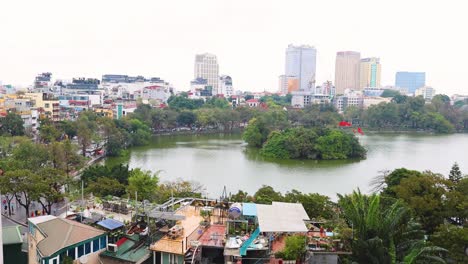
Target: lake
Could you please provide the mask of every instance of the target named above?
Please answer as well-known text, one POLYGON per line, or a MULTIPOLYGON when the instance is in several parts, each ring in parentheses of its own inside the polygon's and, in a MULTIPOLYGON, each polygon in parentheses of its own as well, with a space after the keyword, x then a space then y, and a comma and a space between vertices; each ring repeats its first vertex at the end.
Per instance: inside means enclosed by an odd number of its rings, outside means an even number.
POLYGON ((294 189, 304 192, 315 192, 329 196, 336 201, 336 193, 349 193, 354 189, 359 188, 364 192, 370 192, 370 181, 382 171, 403 167, 418 170, 429 170, 447 175, 454 162, 458 162, 463 173, 468 173, 468 134, 435 135, 425 134, 391 134, 369 133, 358 138, 368 152, 366 160, 329 161, 289 160, 272 160, 261 157, 256 149, 248 149, 240 134, 157 136, 149 146, 132 148, 128 157, 122 158, 109 158, 106 163, 126 163, 132 168, 140 168, 154 172, 161 170, 160 177, 162 181, 181 179, 200 182, 205 186, 209 197, 219 197, 222 193, 223 187, 226 186, 228 192, 235 193, 240 189, 252 194, 263 185, 269 185, 282 192, 294 189))

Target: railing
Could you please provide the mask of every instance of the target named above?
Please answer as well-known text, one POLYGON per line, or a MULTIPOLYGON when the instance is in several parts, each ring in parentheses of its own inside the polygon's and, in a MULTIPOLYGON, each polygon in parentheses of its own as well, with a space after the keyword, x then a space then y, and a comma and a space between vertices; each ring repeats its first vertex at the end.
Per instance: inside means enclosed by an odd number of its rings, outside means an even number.
POLYGON ((260 234, 260 230, 257 226, 257 228, 252 234, 242 245, 240 249, 240 252, 241 256, 245 256, 247 251, 247 249, 258 236, 260 234))
POLYGON ((205 229, 200 226, 198 226, 193 232, 186 237, 185 246, 186 246, 185 250, 186 250, 191 246, 191 242, 193 241, 197 241, 200 238, 204 231, 204 230, 205 229))

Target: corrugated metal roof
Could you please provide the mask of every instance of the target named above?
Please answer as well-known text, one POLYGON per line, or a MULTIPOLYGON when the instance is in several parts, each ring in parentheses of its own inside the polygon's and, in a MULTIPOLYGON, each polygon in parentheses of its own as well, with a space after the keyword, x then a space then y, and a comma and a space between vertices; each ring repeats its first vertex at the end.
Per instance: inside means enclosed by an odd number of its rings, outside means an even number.
POLYGON ((105 232, 87 225, 76 222, 71 220, 58 218, 54 218, 54 219, 37 224, 37 227, 46 237, 42 240, 38 242, 37 247, 43 256, 50 256, 61 249, 68 247, 73 245, 102 235, 105 232))
POLYGON ((295 233, 307 232, 308 230, 303 220, 310 220, 302 205, 297 203, 287 203, 273 202, 273 205, 267 205, 257 204, 257 215, 259 226, 261 232, 290 232, 295 233))
POLYGON ((23 241, 22 236, 20 231, 19 226, 9 226, 7 227, 3 227, 2 230, 2 234, 3 244, 6 245, 15 244, 19 244, 23 243, 23 241))
POLYGON ((113 230, 121 227, 125 225, 121 222, 113 219, 108 218, 108 219, 103 220, 97 223, 98 225, 103 227, 109 230, 113 230))

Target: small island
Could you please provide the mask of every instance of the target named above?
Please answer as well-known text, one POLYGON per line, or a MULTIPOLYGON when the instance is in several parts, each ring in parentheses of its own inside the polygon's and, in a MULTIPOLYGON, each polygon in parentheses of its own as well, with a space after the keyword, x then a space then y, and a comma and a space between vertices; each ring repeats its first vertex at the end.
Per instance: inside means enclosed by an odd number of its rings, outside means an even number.
POLYGON ((243 135, 243 139, 252 147, 260 148, 261 155, 271 158, 284 159, 301 159, 324 160, 361 159, 366 157, 366 150, 359 142, 355 135, 339 129, 325 128, 309 128, 299 127, 287 128, 280 130, 272 130, 268 128, 262 120, 253 118, 249 123, 243 135))

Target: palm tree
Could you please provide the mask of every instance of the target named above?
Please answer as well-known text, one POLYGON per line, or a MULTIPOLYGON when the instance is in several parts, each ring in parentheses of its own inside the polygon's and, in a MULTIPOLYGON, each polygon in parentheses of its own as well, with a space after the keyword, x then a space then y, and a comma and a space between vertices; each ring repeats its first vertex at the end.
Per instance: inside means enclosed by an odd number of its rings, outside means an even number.
POLYGON ((433 247, 428 247, 423 239, 424 234, 419 225, 412 220, 410 211, 401 201, 397 200, 388 206, 384 206, 381 202, 380 194, 363 195, 359 190, 345 196, 339 195, 339 205, 348 224, 352 224, 355 231, 352 243, 353 255, 353 259, 359 263, 399 263, 400 260, 406 263, 417 263, 424 259, 426 263, 438 262, 439 263, 444 263, 442 259, 436 255, 444 249, 433 247))

